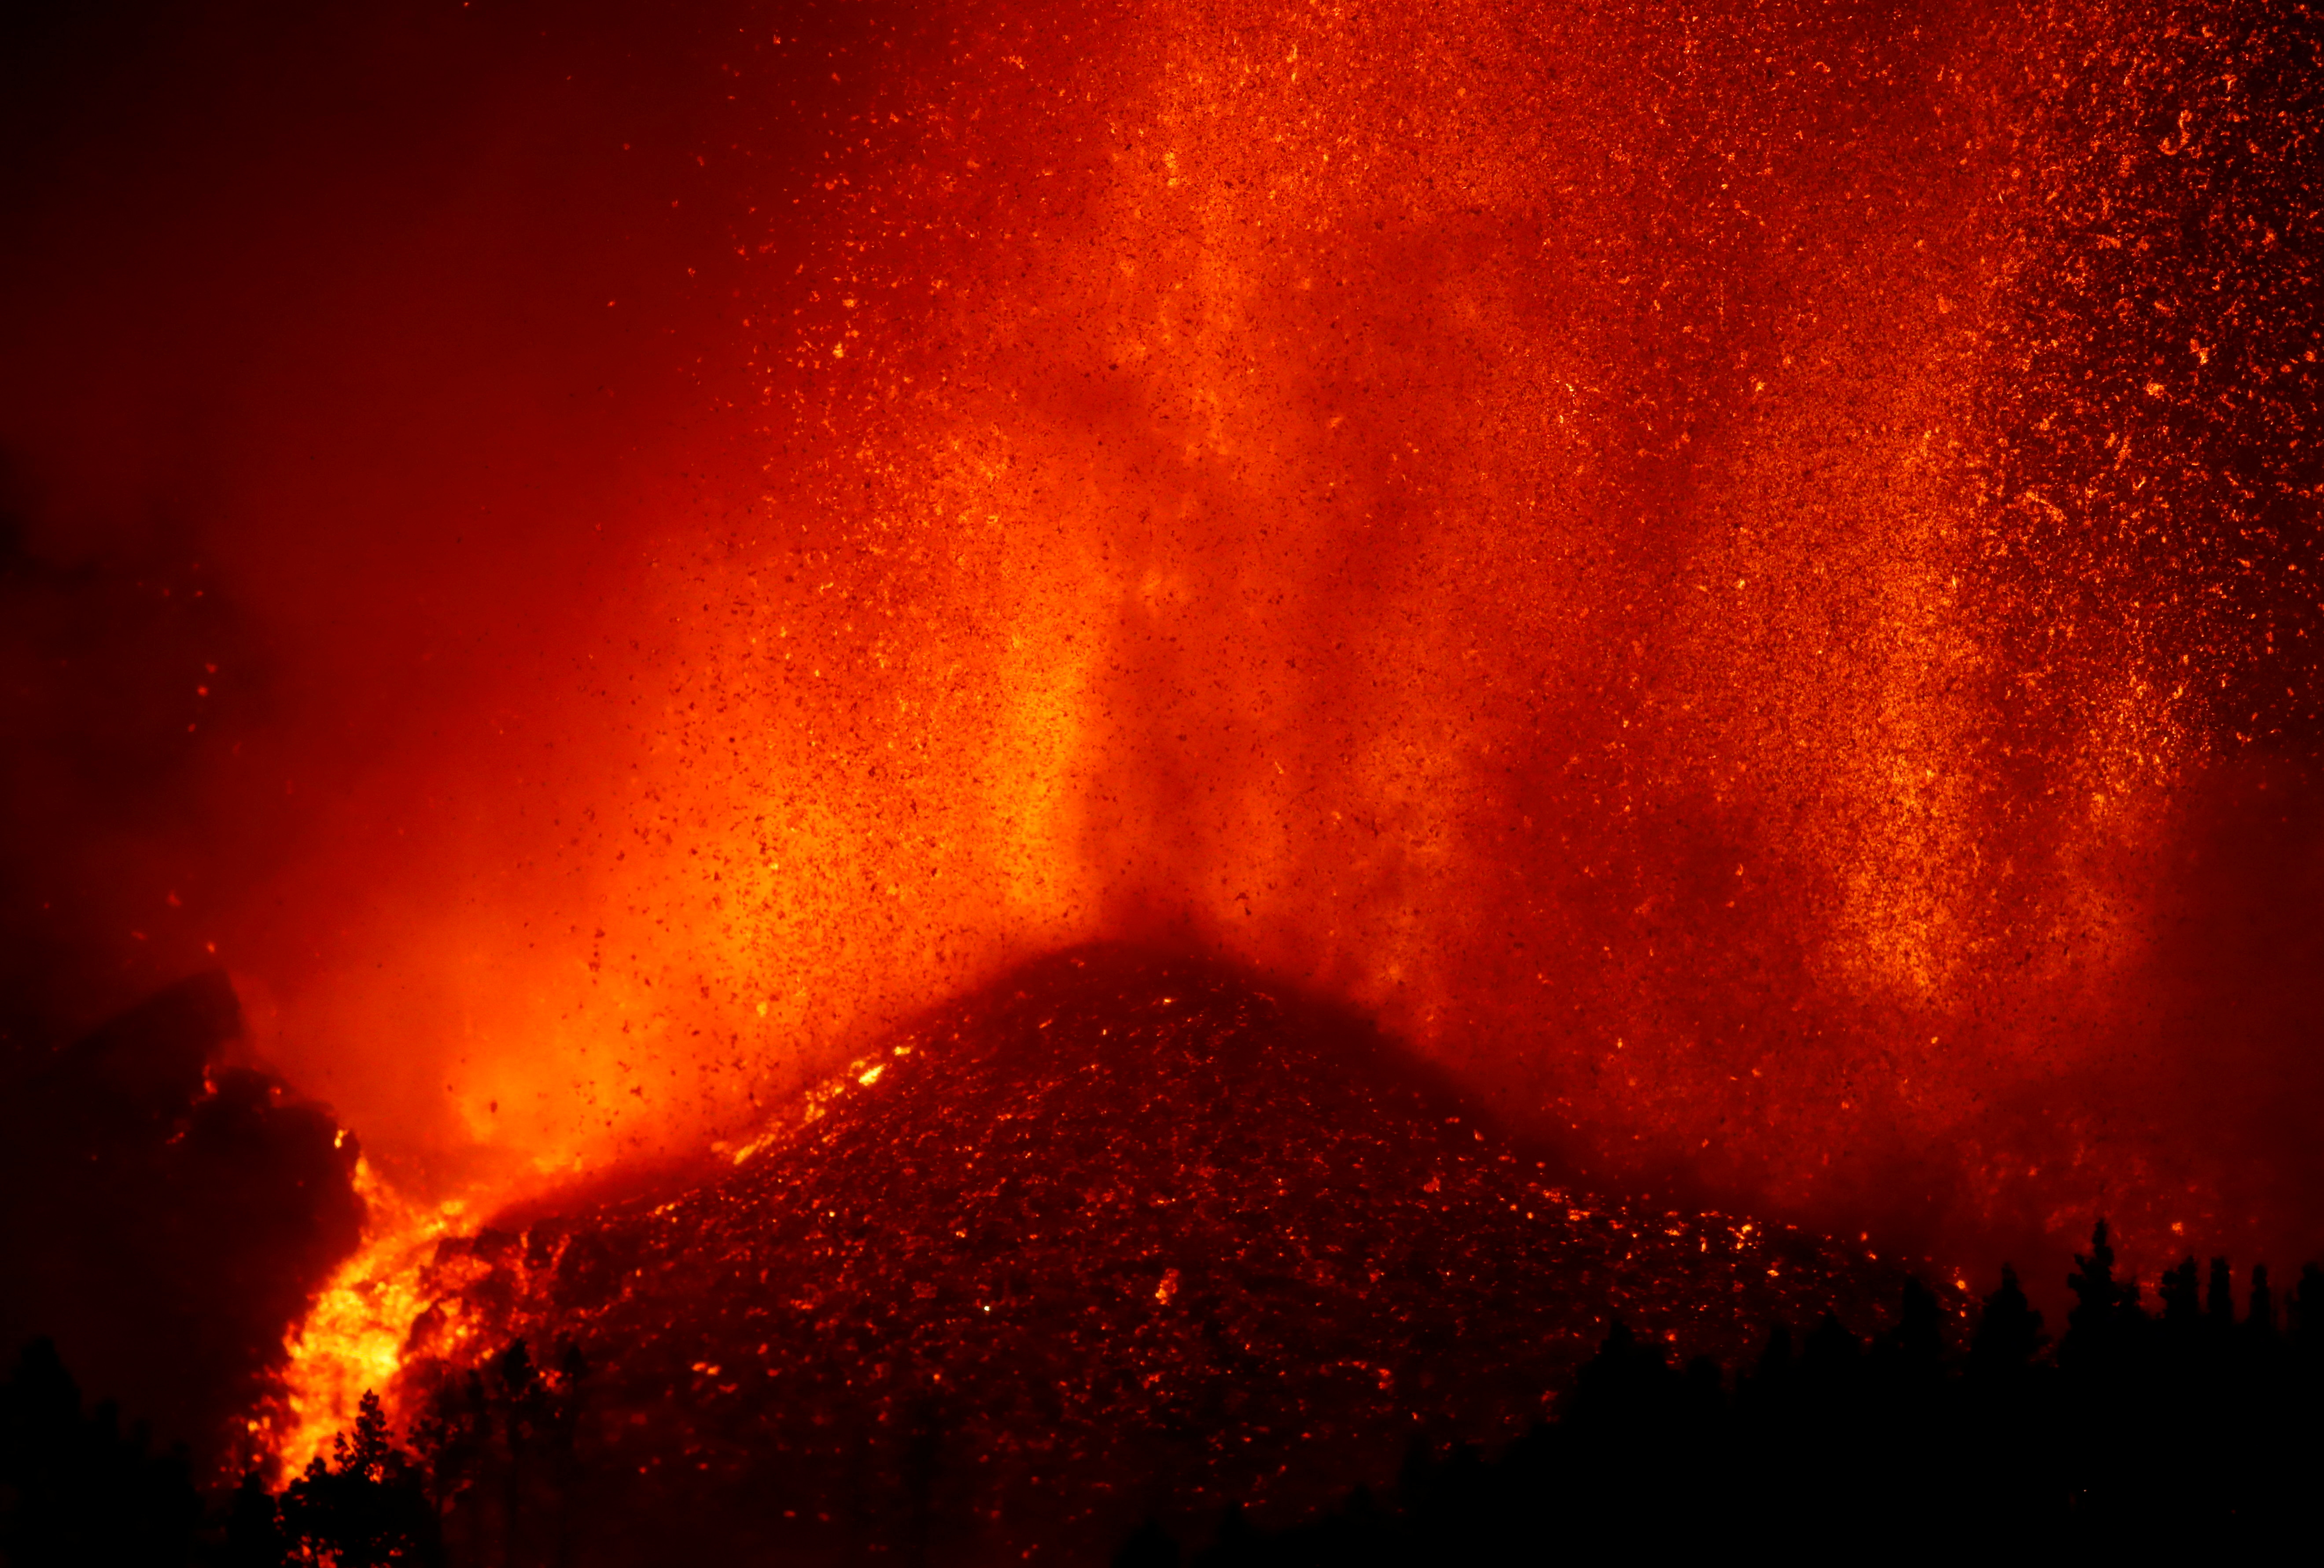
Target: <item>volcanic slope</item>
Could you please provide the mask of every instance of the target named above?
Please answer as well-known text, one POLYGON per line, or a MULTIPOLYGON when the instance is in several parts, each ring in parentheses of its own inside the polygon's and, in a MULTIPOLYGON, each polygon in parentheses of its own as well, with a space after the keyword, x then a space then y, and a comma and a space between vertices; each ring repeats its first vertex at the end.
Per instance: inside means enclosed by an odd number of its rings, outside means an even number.
POLYGON ((1097 1560, 1147 1515, 1188 1526, 1232 1498, 1280 1520, 1333 1499, 1357 1479, 1386 1480, 1416 1434, 1492 1442, 1533 1423, 1617 1314, 1638 1332, 1733 1362, 1778 1318, 1799 1323, 1832 1307, 1860 1328, 1881 1320, 1899 1279, 1862 1252, 1723 1215, 1643 1210, 1570 1191, 1362 1025, 1215 964, 1103 946, 1044 959, 905 1029, 711 1181, 674 1199, 621 1202, 449 1244, 434 1266, 441 1302, 417 1338, 404 1393, 513 1337, 577 1343, 594 1368, 582 1453, 589 1472, 583 1559, 665 1562, 673 1549, 836 1560, 891 1552, 925 1561, 1097 1560))

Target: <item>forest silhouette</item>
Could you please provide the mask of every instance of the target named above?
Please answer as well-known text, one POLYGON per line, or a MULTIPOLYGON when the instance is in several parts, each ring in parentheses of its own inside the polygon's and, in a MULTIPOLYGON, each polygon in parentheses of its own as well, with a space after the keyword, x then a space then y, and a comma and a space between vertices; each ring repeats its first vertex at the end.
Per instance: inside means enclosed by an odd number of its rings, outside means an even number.
MULTIPOLYGON (((1147 1523, 1113 1556, 1118 1567, 1526 1562, 1618 1548, 1665 1552, 1758 1543, 1804 1553, 2124 1549, 2286 1537, 2312 1528, 2324 1423, 2324 1267, 2310 1264, 2282 1305, 2264 1266, 2251 1268, 2239 1312, 2228 1261, 2188 1259, 2164 1275, 2153 1310, 2117 1269, 2103 1221, 2068 1280, 2074 1302, 2054 1342, 2009 1268, 1958 1346, 1933 1293, 1908 1281, 1890 1322, 1866 1339, 1829 1314, 1803 1335, 1775 1324, 1754 1363, 1732 1373, 1704 1359, 1675 1366, 1666 1348, 1615 1321, 1546 1421, 1495 1455, 1417 1438, 1392 1487, 1358 1485, 1326 1516, 1267 1530, 1234 1505, 1215 1519, 1147 1523)), ((399 1441, 376 1395, 365 1397, 353 1428, 278 1490, 254 1471, 224 1496, 202 1497, 181 1451, 161 1454, 108 1403, 88 1409, 50 1341, 26 1345, 0 1396, 0 1554, 19 1568, 69 1563, 496 1567, 590 1562, 589 1369, 569 1348, 542 1366, 521 1340, 438 1386, 399 1441)))
POLYGON ((2115 1551, 2217 1546, 2228 1540, 2295 1539, 2314 1528, 2324 1394, 2324 1268, 2306 1268, 2282 1321, 2264 1266, 2252 1268, 2244 1314, 2236 1314, 2227 1260, 2213 1259, 2205 1288, 2191 1257, 2163 1277, 2159 1314, 2146 1310, 2135 1282, 2120 1278, 2104 1221, 2068 1279, 2074 1304, 2054 1344, 2010 1268, 1978 1314, 1963 1354, 1949 1351, 1940 1303, 1922 1284, 1907 1282, 1891 1324, 1865 1340, 1829 1314, 1801 1339, 1775 1324, 1757 1361, 1730 1379, 1707 1360, 1674 1367, 1665 1350, 1616 1322, 1548 1421, 1489 1461, 1471 1446, 1416 1443, 1388 1499, 1359 1487, 1328 1517, 1265 1534, 1231 1509, 1206 1547, 1186 1554, 1162 1526, 1149 1523, 1115 1557, 1119 1567, 1542 1562, 1580 1550, 1701 1551, 1751 1544, 1813 1556, 2115 1551))

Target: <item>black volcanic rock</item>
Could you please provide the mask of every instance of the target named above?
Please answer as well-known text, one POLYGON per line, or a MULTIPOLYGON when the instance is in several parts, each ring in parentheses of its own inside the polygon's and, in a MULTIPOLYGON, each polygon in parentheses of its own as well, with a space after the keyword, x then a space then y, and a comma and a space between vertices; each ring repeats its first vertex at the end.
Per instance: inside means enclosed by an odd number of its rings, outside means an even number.
POLYGON ((1668 1213, 1577 1195, 1360 1022, 1216 964, 1111 947, 1049 957, 899 1034, 723 1176, 678 1197, 616 1204, 449 1246, 436 1265, 443 1305, 425 1320, 410 1376, 420 1382, 515 1338, 576 1343, 595 1369, 584 1449, 586 1560, 646 1563, 705 1553, 850 1559, 884 1550, 915 1560, 1099 1559, 1148 1513, 1184 1522, 1233 1499, 1255 1499, 1261 1517, 1290 1518, 1392 1471, 1414 1436, 1495 1441, 1536 1422, 1615 1315, 1685 1354, 1743 1355, 1775 1318, 1801 1321, 1830 1307, 1870 1328, 1898 1281, 1861 1252, 1715 1214, 1668 1213))

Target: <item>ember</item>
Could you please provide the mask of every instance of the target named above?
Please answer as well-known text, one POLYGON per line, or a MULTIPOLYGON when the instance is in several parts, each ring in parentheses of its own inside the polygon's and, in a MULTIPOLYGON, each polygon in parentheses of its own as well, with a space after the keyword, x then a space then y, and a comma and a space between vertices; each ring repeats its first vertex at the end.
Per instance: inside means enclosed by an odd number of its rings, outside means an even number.
MULTIPOLYGON (((1831 1311, 1874 1323, 1903 1277, 1859 1250, 1713 1213, 1674 1212, 1584 1194, 1353 1019, 1215 964, 1102 947, 1047 959, 908 1028, 725 1174, 695 1187, 491 1229, 438 1249, 403 1385, 410 1410, 443 1375, 512 1340, 574 1344, 593 1370, 588 1531, 614 1562, 674 1549, 858 1558, 868 1549, 935 1551, 945 1560, 1100 1559, 1148 1514, 1200 1519, 1236 1499, 1287 1519, 1332 1501, 1357 1477, 1388 1480, 1412 1438, 1505 1441, 1538 1421, 1616 1315, 1687 1352, 1742 1360, 1769 1322, 1831 1311)), ((454 1539, 496 1500, 484 1492, 452 1510, 454 1539)))
POLYGON ((717 1501, 782 1454, 801 1488, 958 1473, 973 1442, 989 1481, 924 1481, 926 1528, 1095 1541, 1115 1502, 1042 1500, 1057 1477, 1294 1510, 1411 1425, 1520 1422, 1609 1313, 1720 1349, 1758 1314, 1871 1287, 1906 1255, 1949 1288, 2009 1256, 2047 1309, 2098 1213, 2144 1278, 2191 1250, 2296 1264, 2324 1250, 2324 837, 2316 444, 2323 77, 2306 13, 2248 0, 1573 7, 1526 0, 873 0, 646 7, 420 0, 324 14, 101 8, 10 34, 0 65, 0 1027, 20 1107, 101 1020, 195 972, 228 971, 246 1019, 131 1137, 136 1182, 52 1177, 85 1153, 18 1159, 0 1213, 88 1279, 216 1122, 281 1141, 282 1219, 220 1242, 244 1305, 173 1251, 163 1288, 28 1295, 92 1392, 141 1401, 223 1464, 222 1421, 297 1470, 359 1417, 374 1460, 438 1370, 569 1336, 632 1405, 661 1377, 696 1401, 620 1433, 717 1501), (232 1346, 195 1370, 150 1326, 191 1301, 232 1346))

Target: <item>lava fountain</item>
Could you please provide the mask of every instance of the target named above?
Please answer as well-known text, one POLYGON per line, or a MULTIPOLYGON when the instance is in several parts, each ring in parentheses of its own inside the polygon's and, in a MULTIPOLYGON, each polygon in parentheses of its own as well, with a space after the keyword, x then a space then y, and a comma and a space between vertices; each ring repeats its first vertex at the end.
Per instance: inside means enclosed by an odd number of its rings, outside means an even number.
MULTIPOLYGON (((405 1352, 415 1242, 576 1181, 739 1146, 899 1022, 1045 950, 1120 937, 1213 955, 1352 1005, 1592 1185, 1772 1215, 1892 1252, 2046 1264, 2103 1208, 2135 1247, 2301 1256, 2319 1241, 2316 778, 2316 64, 2301 26, 2255 5, 1730 5, 1664 13, 1462 0, 1455 4, 710 6, 682 23, 568 11, 406 15, 248 39, 192 23, 170 46, 219 68, 168 78, 122 127, 54 131, 97 175, 17 192, 43 225, 13 252, 23 377, 0 411, 23 480, 26 602, 72 606, 95 581, 210 595, 172 658, 208 703, 171 767, 172 813, 27 765, 14 787, 63 829, 11 850, 35 891, 122 873, 16 917, 34 953, 95 953, 33 987, 61 1017, 130 973, 213 948, 251 997, 260 1054, 361 1134, 383 1223, 297 1342, 309 1437, 405 1352), (187 171, 159 150, 176 115, 210 160, 187 171)), ((51 758, 81 722, 61 630, 17 639, 51 758)))

